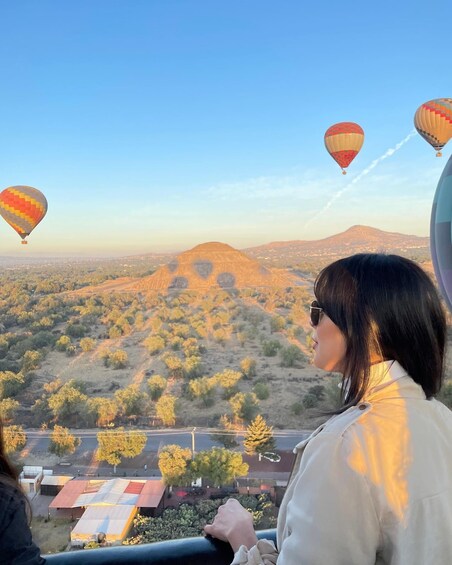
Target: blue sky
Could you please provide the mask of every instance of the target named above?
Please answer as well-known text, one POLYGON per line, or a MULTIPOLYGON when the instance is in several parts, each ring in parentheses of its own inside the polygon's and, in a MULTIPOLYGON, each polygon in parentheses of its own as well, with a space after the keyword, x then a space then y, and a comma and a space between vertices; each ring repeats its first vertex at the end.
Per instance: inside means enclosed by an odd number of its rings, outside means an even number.
POLYGON ((315 239, 331 235, 359 223, 389 230, 428 236, 430 209, 436 185, 452 146, 446 146, 442 160, 418 134, 409 138, 399 149, 364 173, 369 166, 412 133, 415 108, 428 99, 452 96, 448 40, 451 21, 436 7, 411 1, 363 3, 245 0, 53 0, 0 2, 1 135, 0 140, 0 188, 23 184, 41 189, 49 201, 49 213, 29 238, 29 246, 21 246, 17 235, 5 222, 0 222, 0 254, 124 254, 185 249, 203 241, 220 240, 240 248, 276 240, 315 239), (340 121, 357 121, 366 131, 364 146, 344 177, 323 146, 323 134, 330 125, 340 121))

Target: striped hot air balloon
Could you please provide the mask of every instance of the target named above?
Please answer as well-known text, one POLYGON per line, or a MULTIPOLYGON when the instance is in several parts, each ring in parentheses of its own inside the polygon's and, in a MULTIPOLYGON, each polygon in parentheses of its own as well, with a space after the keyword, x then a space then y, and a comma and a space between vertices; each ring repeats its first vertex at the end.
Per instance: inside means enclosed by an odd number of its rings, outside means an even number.
POLYGON ((0 214, 5 220, 19 235, 22 239, 22 244, 28 243, 25 239, 44 217, 47 211, 47 201, 44 195, 37 189, 27 186, 13 186, 3 190, 0 194, 0 214))
POLYGON ((346 174, 345 168, 347 168, 359 152, 364 142, 364 131, 359 125, 353 122, 343 122, 332 125, 327 131, 324 136, 324 140, 326 148, 329 153, 342 169, 342 173, 346 174))
POLYGON ((442 155, 441 150, 452 136, 452 98, 441 98, 426 102, 419 107, 416 112, 414 118, 414 124, 418 132, 437 152, 438 158, 442 155))

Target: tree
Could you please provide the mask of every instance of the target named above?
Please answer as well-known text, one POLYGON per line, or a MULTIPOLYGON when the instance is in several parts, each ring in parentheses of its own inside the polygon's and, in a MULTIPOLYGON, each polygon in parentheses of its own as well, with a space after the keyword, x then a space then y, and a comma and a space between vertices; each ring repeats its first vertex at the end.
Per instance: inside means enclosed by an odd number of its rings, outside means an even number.
POLYGON ((83 352, 89 352, 93 350, 95 346, 95 340, 89 337, 85 337, 80 340, 80 346, 83 352))
POLYGON ((196 379, 192 380, 188 383, 188 388, 191 395, 196 398, 200 398, 203 402, 206 407, 212 405, 214 401, 214 392, 215 380, 211 378, 207 377, 201 377, 196 379))
POLYGON ((165 340, 161 336, 157 335, 151 335, 145 340, 144 340, 143 344, 148 351, 150 355, 156 355, 165 348, 165 340))
POLYGON ((87 406, 88 396, 80 390, 80 385, 73 380, 71 380, 63 385, 58 391, 50 396, 48 400, 48 404, 54 415, 57 420, 63 422, 68 423, 74 421, 77 423, 81 414, 84 418, 87 413, 87 406))
POLYGON ((171 354, 165 356, 163 360, 168 370, 169 377, 178 378, 184 378, 184 369, 182 360, 176 356, 171 354))
POLYGON ((176 406, 176 397, 171 395, 164 395, 156 402, 156 411, 157 417, 162 420, 163 425, 168 426, 174 426, 176 421, 176 416, 175 412, 176 406))
POLYGON ((224 448, 215 447, 207 451, 202 451, 197 454, 192 462, 190 469, 190 473, 193 478, 202 477, 213 483, 217 487, 225 484, 229 484, 237 477, 247 475, 249 467, 248 464, 244 463, 241 453, 230 451, 224 448))
POLYGON ((116 473, 116 466, 121 463, 122 458, 132 458, 137 456, 143 451, 147 438, 145 433, 133 431, 125 431, 123 427, 109 431, 102 431, 97 434, 98 446, 96 457, 98 461, 105 461, 114 466, 114 473, 116 473))
POLYGON ((34 369, 37 369, 40 365, 41 359, 42 361, 42 356, 40 352, 36 351, 32 351, 28 350, 25 353, 22 359, 21 368, 22 372, 25 374, 29 372, 34 369))
POLYGON ((308 393, 303 396, 302 403, 305 408, 313 408, 317 406, 319 401, 317 397, 310 393, 308 393))
POLYGON ((186 358, 186 359, 183 365, 185 377, 191 379, 198 377, 202 374, 202 365, 200 356, 190 356, 186 358))
POLYGON ((109 358, 109 364, 113 369, 117 369, 126 368, 128 361, 128 357, 127 352, 121 349, 117 349, 116 351, 110 353, 109 358))
POLYGON ((281 367, 291 367, 295 366, 296 362, 302 359, 303 355, 300 349, 295 345, 289 345, 288 347, 282 348, 280 352, 281 362, 281 367))
POLYGON ((13 419, 16 412, 19 407, 19 402, 11 398, 6 398, 0 401, 0 418, 4 423, 13 419))
POLYGON ((224 369, 223 371, 215 374, 213 378, 214 378, 217 384, 225 389, 226 394, 231 393, 238 382, 242 377, 242 373, 238 371, 235 371, 231 369, 224 369))
POLYGON ((254 386, 253 390, 259 400, 265 400, 269 398, 270 393, 268 387, 265 383, 259 382, 257 382, 254 386))
POLYGON ((147 381, 150 393, 151 400, 156 401, 160 398, 167 385, 167 381, 163 376, 159 375, 153 375, 147 381))
POLYGON ((5 450, 7 454, 13 453, 23 448, 27 442, 27 438, 22 426, 16 425, 9 426, 5 426, 3 429, 3 438, 5 450))
POLYGON ((281 348, 281 344, 276 340, 267 340, 262 343, 263 350, 263 354, 268 357, 272 357, 276 356, 277 352, 281 348))
POLYGON ((250 379, 256 376, 256 362, 253 358, 247 357, 241 361, 240 366, 243 375, 245 379, 250 379))
POLYGON ((26 380, 23 373, 15 373, 11 371, 0 371, 0 398, 5 398, 9 397, 14 396, 24 388, 26 384, 26 380))
MULTIPOLYGON (((134 521, 134 536, 125 540, 124 545, 134 545, 190 537, 199 537, 206 523, 212 523, 220 505, 224 504, 227 499, 208 500, 202 499, 197 501, 192 505, 182 504, 177 508, 167 508, 160 517, 146 517, 138 515, 134 521)), ((276 523, 275 512, 275 507, 266 494, 262 494, 258 497, 246 495, 238 495, 234 496, 246 509, 252 513, 254 524, 257 529, 274 528, 276 523)))
POLYGON ((105 427, 111 425, 114 421, 118 414, 119 410, 118 404, 115 399, 108 398, 102 397, 95 397, 89 400, 90 407, 96 415, 97 425, 100 427, 105 427))
POLYGON ((56 424, 50 438, 49 451, 55 454, 60 458, 67 454, 71 454, 75 452, 76 448, 80 445, 81 441, 79 438, 70 433, 69 429, 56 424))
POLYGON ((181 485, 183 478, 186 474, 188 461, 192 458, 192 454, 191 450, 187 448, 183 448, 178 445, 171 444, 163 447, 159 454, 158 465, 163 477, 164 483, 171 486, 174 485, 181 485))
POLYGON ((239 422, 242 420, 249 422, 256 416, 258 409, 258 401, 257 397, 255 393, 239 393, 230 398, 229 403, 235 418, 239 422))
POLYGON ((58 351, 66 351, 67 347, 71 344, 71 339, 70 337, 66 335, 62 335, 56 342, 55 346, 58 351))
POLYGON ((125 388, 116 391, 115 396, 121 415, 130 418, 135 418, 143 413, 147 394, 139 390, 139 385, 135 384, 131 384, 125 388))
POLYGON ((121 337, 122 333, 122 332, 121 328, 116 325, 114 325, 110 327, 108 331, 108 335, 110 339, 115 339, 121 337))
POLYGON ((87 328, 81 324, 75 323, 70 323, 66 328, 66 332, 68 336, 76 338, 80 338, 84 337, 85 333, 87 332, 87 328))
POLYGON ((275 445, 272 430, 274 429, 267 425, 263 417, 259 414, 250 424, 247 429, 244 441, 244 446, 246 454, 262 453, 269 451, 273 451, 275 445))

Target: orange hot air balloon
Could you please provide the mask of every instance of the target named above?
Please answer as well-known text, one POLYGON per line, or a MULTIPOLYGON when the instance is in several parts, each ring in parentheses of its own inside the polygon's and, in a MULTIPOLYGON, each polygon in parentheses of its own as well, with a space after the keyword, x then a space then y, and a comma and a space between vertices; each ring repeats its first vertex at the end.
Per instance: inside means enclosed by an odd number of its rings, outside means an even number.
POLYGON ((419 107, 416 112, 414 118, 414 125, 419 134, 431 145, 437 150, 437 158, 442 155, 441 150, 452 136, 452 98, 441 98, 426 102, 419 107))
POLYGON ((332 125, 325 133, 324 138, 326 149, 342 169, 342 173, 346 174, 345 168, 347 168, 359 152, 364 142, 364 131, 359 125, 353 122, 343 122, 332 125))
POLYGON ((27 244, 26 238, 44 217, 47 211, 47 201, 44 195, 37 189, 27 186, 13 186, 3 190, 0 194, 0 214, 5 220, 19 235, 22 239, 22 244, 27 244))

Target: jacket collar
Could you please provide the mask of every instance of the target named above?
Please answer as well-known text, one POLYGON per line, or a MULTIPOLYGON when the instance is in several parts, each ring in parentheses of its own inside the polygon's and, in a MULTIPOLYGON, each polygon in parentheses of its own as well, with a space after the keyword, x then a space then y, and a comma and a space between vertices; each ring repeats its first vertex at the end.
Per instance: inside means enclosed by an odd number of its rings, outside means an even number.
POLYGON ((369 385, 362 401, 372 401, 379 397, 388 393, 391 395, 411 397, 426 397, 421 386, 414 382, 405 369, 396 360, 387 360, 371 366, 370 374, 369 385))

